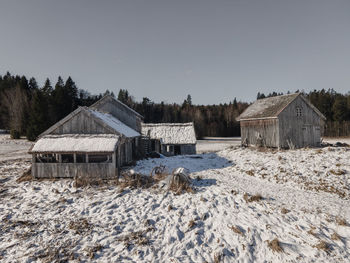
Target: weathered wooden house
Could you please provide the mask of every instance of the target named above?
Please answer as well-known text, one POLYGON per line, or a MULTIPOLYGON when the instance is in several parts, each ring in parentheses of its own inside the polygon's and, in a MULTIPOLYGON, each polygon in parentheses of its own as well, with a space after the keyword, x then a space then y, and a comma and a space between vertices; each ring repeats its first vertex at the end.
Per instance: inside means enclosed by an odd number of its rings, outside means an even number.
POLYGON ((237 119, 240 123, 242 144, 282 148, 298 148, 310 146, 319 146, 321 141, 321 132, 323 132, 323 127, 325 119, 324 115, 314 106, 300 93, 291 94, 261 99, 257 100, 244 111, 237 119))
POLYGON ((32 175, 35 177, 74 177, 80 175, 92 176, 103 178, 107 178, 116 176, 120 167, 131 163, 136 157, 139 151, 139 141, 140 137, 142 116, 137 113, 125 105, 110 96, 106 96, 89 108, 85 107, 80 107, 41 134, 36 142, 29 152, 32 154, 32 175))
POLYGON ((146 151, 155 151, 160 153, 166 156, 170 156, 184 154, 196 154, 196 137, 194 129, 193 123, 166 123, 148 124, 142 123, 142 137, 147 139, 145 141, 147 149, 146 151))

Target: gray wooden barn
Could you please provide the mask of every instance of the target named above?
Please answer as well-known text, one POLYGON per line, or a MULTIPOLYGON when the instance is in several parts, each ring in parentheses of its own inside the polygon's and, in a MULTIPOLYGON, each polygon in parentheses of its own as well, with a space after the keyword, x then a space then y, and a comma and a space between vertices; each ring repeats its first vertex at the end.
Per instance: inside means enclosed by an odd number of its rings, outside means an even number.
POLYGON ((144 142, 147 149, 145 150, 146 152, 155 151, 160 153, 166 156, 170 156, 184 154, 196 154, 196 137, 194 129, 193 123, 166 123, 148 124, 142 123, 142 132, 143 138, 147 138, 144 142))
POLYGON ((136 159, 139 151, 141 126, 142 116, 111 96, 106 96, 89 108, 85 107, 80 107, 41 134, 38 139, 29 152, 32 154, 32 175, 35 177, 73 177, 81 175, 105 178, 114 177, 118 175, 119 167, 129 164, 136 159))
POLYGON ((240 123, 242 144, 282 148, 298 148, 312 146, 319 146, 321 141, 321 134, 326 119, 322 113, 314 106, 300 93, 291 94, 261 99, 257 100, 244 111, 237 119, 240 123))

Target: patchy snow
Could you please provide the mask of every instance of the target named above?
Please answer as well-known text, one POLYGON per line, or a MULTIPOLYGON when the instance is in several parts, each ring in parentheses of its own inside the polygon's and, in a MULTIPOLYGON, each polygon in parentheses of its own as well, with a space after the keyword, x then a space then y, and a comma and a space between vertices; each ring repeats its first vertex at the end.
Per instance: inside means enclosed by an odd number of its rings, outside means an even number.
POLYGON ((12 160, 17 159, 27 159, 31 158, 31 156, 28 152, 29 148, 34 144, 31 142, 26 141, 28 140, 22 139, 14 140, 10 139, 10 135, 4 134, 0 134, 0 161, 12 160))
POLYGON ((350 165, 350 148, 340 147, 328 147, 320 149, 304 149, 289 151, 261 151, 236 147, 231 147, 219 152, 188 156, 180 156, 139 161, 133 170, 148 175, 154 167, 161 164, 166 166, 170 172, 175 168, 182 167, 189 170, 196 192, 175 195, 163 184, 147 189, 121 189, 117 186, 75 189, 72 180, 38 181, 16 183, 15 179, 31 165, 28 161, 7 161, 0 164, 0 233, 0 262, 14 262, 55 261, 57 256, 64 257, 72 262, 213 262, 218 258, 223 262, 348 262, 350 255, 350 226, 337 223, 337 218, 343 218, 350 224, 350 191, 349 187, 350 165), (267 244, 275 238, 279 240, 283 252, 274 252, 267 244), (247 202, 246 194, 263 196, 261 201, 247 202), (316 247, 323 240, 330 249, 325 251, 316 247))
POLYGON ((39 139, 31 150, 31 152, 35 153, 54 152, 52 153, 69 152, 114 152, 119 140, 119 136, 115 135, 107 135, 109 134, 101 135, 93 135, 71 134, 67 134, 63 135, 47 135, 39 139))
POLYGON ((104 113, 96 110, 88 109, 86 109, 90 112, 96 117, 103 121, 105 123, 113 129, 119 133, 120 133, 127 137, 135 137, 140 136, 140 133, 139 133, 128 126, 110 114, 108 113, 104 113))
POLYGON ((233 146, 237 146, 241 144, 241 138, 239 137, 228 137, 224 138, 214 137, 204 137, 203 139, 199 140, 197 140, 196 149, 197 153, 217 152, 233 146))
POLYGON ((154 124, 146 123, 142 123, 142 134, 145 136, 150 136, 151 139, 156 139, 161 140, 162 144, 196 144, 196 137, 194 129, 193 123, 160 123, 154 124))

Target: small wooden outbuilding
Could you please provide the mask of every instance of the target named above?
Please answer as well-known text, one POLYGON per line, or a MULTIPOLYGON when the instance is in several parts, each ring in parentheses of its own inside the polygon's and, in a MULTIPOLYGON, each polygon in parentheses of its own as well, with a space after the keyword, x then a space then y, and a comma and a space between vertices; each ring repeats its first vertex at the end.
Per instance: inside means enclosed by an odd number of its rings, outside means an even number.
POLYGON ((146 144, 147 151, 155 151, 160 153, 166 156, 181 155, 186 154, 196 154, 196 137, 194 129, 193 123, 166 123, 148 124, 142 123, 142 135, 144 139, 144 144, 146 144))
POLYGON ((29 152, 32 154, 32 175, 35 177, 73 177, 78 175, 93 176, 101 178, 109 178, 117 175, 120 167, 131 163, 138 157, 142 116, 110 96, 105 96, 100 103, 95 104, 91 107, 80 107, 71 113, 40 135, 37 141, 29 152), (128 123, 128 125, 119 119, 122 118, 128 123), (129 119, 125 116, 129 115, 129 119))
POLYGON ((319 146, 321 141, 321 134, 323 131, 324 122, 326 119, 323 114, 300 93, 291 94, 266 98, 257 100, 244 111, 237 119, 240 123, 241 131, 241 140, 243 145, 253 145, 269 147, 286 148, 298 148, 312 146, 319 146))

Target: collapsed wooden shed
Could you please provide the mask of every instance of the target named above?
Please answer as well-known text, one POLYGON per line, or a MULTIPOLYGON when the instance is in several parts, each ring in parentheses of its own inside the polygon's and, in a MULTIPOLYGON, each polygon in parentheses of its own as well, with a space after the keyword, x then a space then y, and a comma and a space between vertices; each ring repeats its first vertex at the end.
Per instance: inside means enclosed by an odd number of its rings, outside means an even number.
POLYGON ((324 122, 326 119, 323 114, 300 93, 291 94, 266 98, 257 100, 244 111, 237 119, 240 123, 241 131, 241 140, 242 144, 282 148, 298 148, 310 146, 319 146, 321 141, 321 134, 323 131, 324 122))
POLYGON ((166 123, 148 124, 142 123, 142 135, 144 139, 144 143, 146 148, 146 152, 155 151, 167 156, 179 155, 184 154, 196 154, 196 137, 194 129, 193 123, 166 123))

